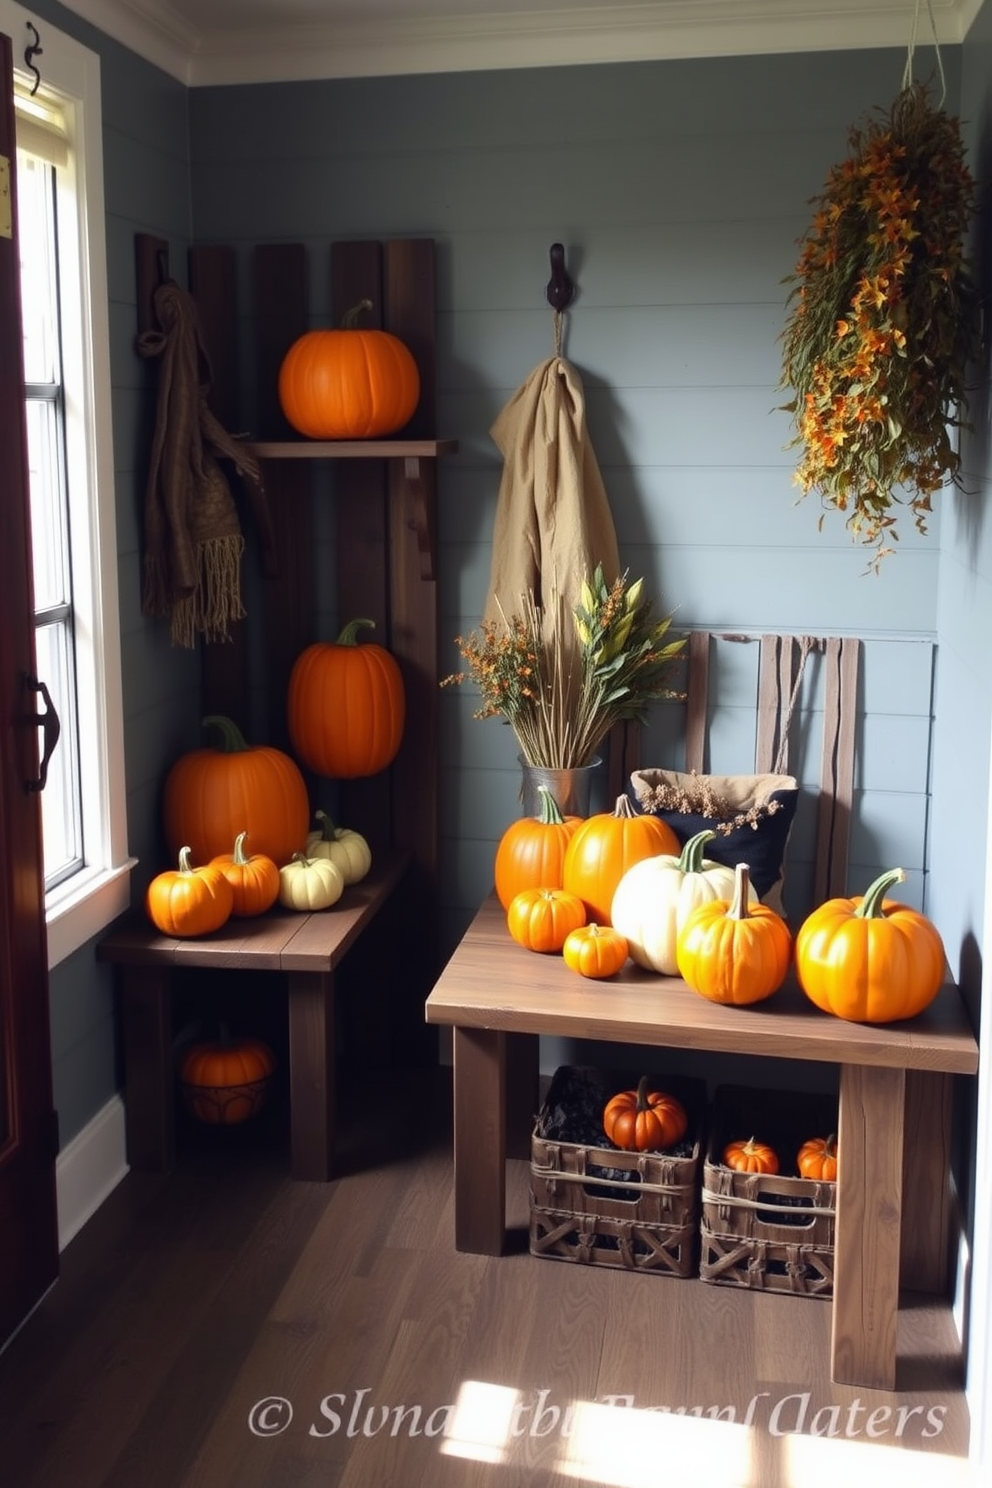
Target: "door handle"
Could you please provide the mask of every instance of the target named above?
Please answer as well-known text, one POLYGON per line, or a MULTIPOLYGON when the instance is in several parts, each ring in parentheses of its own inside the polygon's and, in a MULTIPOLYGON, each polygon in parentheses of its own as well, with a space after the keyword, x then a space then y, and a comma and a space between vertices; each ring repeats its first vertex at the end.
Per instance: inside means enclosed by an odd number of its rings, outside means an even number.
POLYGON ((39 792, 44 790, 47 780, 48 767, 60 736, 61 724, 46 684, 34 676, 26 675, 24 684, 32 691, 40 694, 45 706, 45 712, 35 712, 28 716, 28 722, 42 728, 43 732, 43 749, 37 779, 25 781, 25 789, 29 792, 39 792))

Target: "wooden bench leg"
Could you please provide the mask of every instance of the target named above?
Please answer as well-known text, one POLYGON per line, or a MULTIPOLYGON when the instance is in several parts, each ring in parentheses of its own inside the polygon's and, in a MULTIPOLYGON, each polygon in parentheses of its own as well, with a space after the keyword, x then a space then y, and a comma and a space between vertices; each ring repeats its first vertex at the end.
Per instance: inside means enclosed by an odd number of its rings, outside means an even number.
POLYGON ((288 998, 291 1134, 291 1172, 294 1179, 326 1182, 333 1174, 335 1095, 334 1082, 334 994, 332 973, 288 973, 288 998))
POLYGON ((506 1242, 506 1034, 497 1031, 454 1027, 454 1144, 455 1244, 458 1251, 496 1256, 503 1253, 506 1242))
POLYGON ((127 1161, 134 1171, 169 1172, 175 1164, 175 1074, 173 1062, 169 968, 145 964, 119 967, 117 977, 121 998, 121 1009, 127 1161))
POLYGON ((836 1383, 888 1390, 895 1388, 902 1207, 903 1127, 906 1082, 904 1069, 843 1065, 841 1069, 838 1144, 839 1154, 831 1356, 831 1377, 836 1383))
POLYGON ((950 1272, 950 1183, 953 1077, 943 1073, 911 1069, 907 1073, 906 1094, 901 1281, 904 1288, 947 1296, 950 1272), (911 1164, 911 1177, 904 1171, 911 1164))

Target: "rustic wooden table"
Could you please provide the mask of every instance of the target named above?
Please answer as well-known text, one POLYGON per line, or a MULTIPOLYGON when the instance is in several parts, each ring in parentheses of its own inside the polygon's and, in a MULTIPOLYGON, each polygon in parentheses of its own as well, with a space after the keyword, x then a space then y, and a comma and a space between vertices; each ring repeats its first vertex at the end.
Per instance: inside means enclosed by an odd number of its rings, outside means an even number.
POLYGON ((331 1177, 334 1145, 334 970, 386 901, 410 865, 410 854, 382 851, 365 879, 348 889, 330 910, 301 914, 275 908, 262 917, 230 920, 220 931, 198 939, 176 939, 160 935, 142 914, 119 923, 97 946, 97 959, 115 964, 121 996, 128 1163, 137 1170, 168 1172, 175 1160, 175 1078, 171 1012, 172 972, 199 966, 219 971, 261 971, 285 974, 288 991, 291 1133, 291 1168, 294 1178, 321 1181, 331 1177))
POLYGON ((907 1023, 877 1027, 844 1022, 816 1009, 791 982, 766 1002, 747 1008, 728 1008, 707 1002, 679 979, 658 977, 629 963, 616 979, 600 983, 575 976, 558 956, 539 956, 518 946, 509 935, 495 894, 483 905, 426 1001, 427 1021, 453 1027, 456 1248, 496 1256, 506 1247, 505 1198, 508 1106, 517 1118, 536 1108, 539 1034, 832 1063, 839 1067, 839 1145, 843 1155, 837 1187, 831 1373, 835 1382, 884 1389, 895 1389, 897 1315, 900 1287, 944 1294, 948 1278, 949 1174, 952 1075, 977 1072, 978 1047, 957 988, 948 984, 924 1015, 907 1023), (903 1183, 904 1155, 911 1152, 912 1182, 903 1183))

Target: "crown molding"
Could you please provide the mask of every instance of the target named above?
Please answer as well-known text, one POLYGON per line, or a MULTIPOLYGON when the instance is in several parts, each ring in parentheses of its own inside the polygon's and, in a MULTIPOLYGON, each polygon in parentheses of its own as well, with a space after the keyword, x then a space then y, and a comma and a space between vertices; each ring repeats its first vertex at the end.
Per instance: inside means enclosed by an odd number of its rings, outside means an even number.
MULTIPOLYGON (((334 4, 327 4, 320 22, 309 21, 305 4, 294 14, 283 0, 273 0, 272 22, 250 23, 242 13, 235 28, 223 23, 225 7, 203 0, 62 0, 68 9, 190 87, 315 79, 589 64, 594 63, 908 46, 913 15, 905 0, 739 0, 646 0, 642 3, 549 6, 509 11, 467 9, 460 13, 395 16, 367 8, 361 18, 336 18, 334 4)), ((938 42, 943 46, 961 43, 984 0, 929 0, 938 42)), ((916 45, 930 45, 933 37, 926 10, 922 8, 916 45)))

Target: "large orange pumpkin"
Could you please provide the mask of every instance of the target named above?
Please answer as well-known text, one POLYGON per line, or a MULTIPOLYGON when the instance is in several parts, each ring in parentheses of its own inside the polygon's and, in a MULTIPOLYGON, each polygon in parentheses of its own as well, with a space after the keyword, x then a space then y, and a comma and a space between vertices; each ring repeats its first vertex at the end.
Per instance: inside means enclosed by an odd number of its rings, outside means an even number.
POLYGON ((748 866, 740 863, 735 866, 734 899, 706 901, 692 909, 676 936, 676 955, 678 970, 687 984, 700 995, 716 1003, 737 1006, 750 1005, 772 996, 781 986, 791 965, 793 942, 785 921, 769 906, 752 901, 748 866))
POLYGON ((369 619, 354 619, 345 626, 335 642, 315 642, 296 658, 290 676, 287 705, 290 740, 297 755, 312 772, 326 778, 347 779, 376 775, 390 765, 401 744, 405 722, 405 691, 399 665, 388 650, 372 642, 357 644, 358 628, 375 624, 369 619))
POLYGON ((288 422, 299 432, 313 439, 342 440, 383 437, 399 430, 408 422, 417 407, 420 391, 419 372, 412 353, 400 339, 385 330, 358 327, 357 320, 362 311, 371 308, 371 301, 363 300, 346 314, 340 329, 308 331, 291 346, 282 363, 277 384, 280 403, 288 422))
POLYGON ((612 901, 621 878, 636 862, 660 854, 680 855, 680 847, 676 835, 668 825, 655 816, 636 813, 627 795, 617 797, 614 811, 594 814, 583 821, 567 845, 563 866, 563 887, 583 900, 590 919, 601 925, 612 925, 612 901))
POLYGON ((524 888, 562 888, 564 855, 569 842, 583 820, 580 816, 563 816, 555 798, 549 789, 543 785, 538 787, 541 803, 540 815, 525 816, 511 823, 500 839, 495 858, 495 888, 501 904, 506 910, 515 895, 524 888))
POLYGON ((885 898, 886 890, 906 878, 902 869, 893 869, 877 878, 863 896, 833 898, 813 910, 797 932, 795 951, 796 975, 807 997, 821 1009, 845 1020, 880 1025, 916 1016, 932 1003, 943 983, 946 961, 942 939, 933 922, 911 907, 885 898))
POLYGON ((170 853, 176 858, 182 846, 189 845, 193 861, 203 863, 229 852, 238 835, 245 832, 254 852, 270 857, 280 867, 305 845, 311 816, 306 785, 299 768, 287 754, 271 746, 249 746, 234 722, 222 716, 212 714, 203 720, 204 726, 220 731, 220 747, 198 749, 181 757, 171 768, 165 782, 163 804, 164 830, 170 853))

